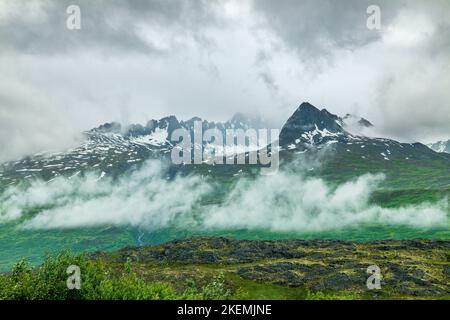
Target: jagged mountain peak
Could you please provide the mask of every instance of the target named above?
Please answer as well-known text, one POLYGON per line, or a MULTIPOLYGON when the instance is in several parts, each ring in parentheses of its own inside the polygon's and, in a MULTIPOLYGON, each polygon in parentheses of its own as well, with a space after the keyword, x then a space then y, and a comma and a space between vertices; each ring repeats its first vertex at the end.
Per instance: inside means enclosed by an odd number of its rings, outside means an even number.
POLYGON ((122 128, 121 124, 117 122, 112 122, 110 123, 105 123, 96 128, 95 128, 91 130, 92 132, 111 133, 120 133, 122 128))
POLYGON ((340 118, 332 113, 325 109, 320 110, 308 102, 303 102, 297 109, 294 113, 288 120, 286 124, 294 122, 300 122, 304 126, 310 126, 317 125, 321 129, 327 128, 329 130, 339 131, 342 129, 339 123, 335 122, 340 118))
POLYGON ((372 123, 366 119, 355 116, 351 114, 347 114, 343 117, 334 114, 325 109, 319 109, 308 102, 303 102, 288 120, 282 129, 280 136, 280 144, 286 146, 302 140, 310 144, 328 142, 331 138, 334 142, 336 136, 349 136, 353 134, 364 136, 363 131, 365 129, 373 127, 372 123))
POLYGON ((203 130, 214 128, 224 132, 228 129, 242 129, 246 130, 251 128, 258 129, 264 127, 264 122, 260 117, 248 116, 242 113, 237 113, 229 120, 225 122, 218 122, 203 120, 199 117, 193 117, 187 121, 179 120, 173 115, 162 118, 158 120, 153 119, 149 121, 144 125, 140 124, 132 124, 124 126, 116 122, 106 123, 85 133, 87 140, 93 143, 107 143, 120 144, 127 143, 143 145, 150 148, 170 148, 175 141, 171 140, 172 134, 176 129, 183 128, 190 131, 193 135, 194 125, 195 122, 201 122, 203 130))
POLYGON ((249 128, 256 129, 267 128, 269 127, 266 121, 260 116, 259 115, 247 114, 241 112, 237 112, 239 113, 234 114, 232 118, 228 121, 226 122, 233 126, 238 128, 249 129, 249 128))
POLYGON ((202 122, 203 129, 212 128, 218 128, 219 130, 232 129, 247 129, 252 128, 256 129, 263 128, 265 124, 264 120, 258 116, 253 116, 242 113, 236 113, 231 119, 225 122, 217 122, 204 120, 197 116, 195 116, 187 120, 178 120, 176 116, 172 115, 164 117, 158 120, 153 119, 148 121, 145 125, 139 124, 132 124, 125 126, 117 122, 111 122, 103 124, 86 132, 87 136, 92 136, 100 134, 118 134, 127 137, 132 137, 143 136, 151 134, 158 129, 165 129, 169 134, 178 128, 184 128, 192 131, 195 122, 202 122))
POLYGON ((343 125, 349 127, 353 127, 357 126, 361 128, 370 128, 375 126, 368 120, 364 118, 355 116, 355 115, 347 113, 342 119, 343 125))
MULTIPOLYGON (((88 170, 101 170, 101 176, 118 174, 150 158, 160 158, 169 156, 175 142, 170 140, 174 129, 181 127, 192 131, 194 122, 202 119, 195 117, 186 121, 179 121, 174 115, 157 120, 150 120, 144 125, 138 124, 123 126, 116 122, 106 123, 96 128, 86 132, 86 140, 78 147, 62 152, 48 154, 44 153, 37 154, 20 160, 3 164, 0 168, 1 175, 0 182, 4 185, 11 185, 34 176, 39 176, 46 180, 50 180, 62 175, 70 178, 88 170)), ((436 152, 419 143, 411 144, 398 142, 390 139, 372 138, 354 134, 345 123, 350 117, 340 117, 324 109, 321 110, 306 102, 301 104, 288 120, 281 130, 279 142, 284 155, 284 151, 289 152, 289 157, 295 152, 301 153, 330 146, 335 150, 340 158, 362 159, 359 161, 380 161, 399 160, 406 161, 429 160, 441 160, 450 161, 450 155, 436 152)), ((252 128, 252 124, 245 115, 239 114, 226 122, 214 122, 202 121, 202 128, 216 128, 222 131, 227 129, 252 128)), ((371 122, 365 121, 361 121, 366 125, 371 122)), ((443 143, 438 144, 441 148, 443 143)))
POLYGON ((366 127, 372 127, 374 126, 371 122, 364 118, 360 118, 360 120, 358 120, 358 124, 361 126, 366 127))
POLYGON ((326 134, 331 133, 329 134, 343 133, 344 130, 338 116, 331 113, 325 109, 320 110, 314 106, 307 102, 303 102, 297 109, 284 125, 280 133, 280 145, 285 146, 295 143, 303 139, 308 139, 311 143, 310 136, 305 136, 305 134, 316 131, 322 131, 326 134))
POLYGON ((373 138, 360 133, 366 129, 374 126, 368 120, 348 114, 343 118, 331 113, 325 109, 320 110, 309 103, 305 102, 300 105, 283 127, 280 133, 280 146, 285 150, 298 151, 302 153, 311 149, 320 149, 332 145, 334 149, 342 154, 346 154, 366 160, 388 161, 394 159, 398 160, 437 159, 446 158, 441 155, 431 150, 421 143, 401 143, 395 140, 380 138, 373 138))
POLYGON ((439 153, 450 153, 450 140, 446 140, 448 141, 439 141, 435 143, 428 144, 428 147, 435 151, 439 153))
POLYGON ((303 112, 311 111, 316 112, 320 111, 319 109, 314 106, 310 103, 308 102, 302 102, 297 109, 296 112, 305 111, 303 112))

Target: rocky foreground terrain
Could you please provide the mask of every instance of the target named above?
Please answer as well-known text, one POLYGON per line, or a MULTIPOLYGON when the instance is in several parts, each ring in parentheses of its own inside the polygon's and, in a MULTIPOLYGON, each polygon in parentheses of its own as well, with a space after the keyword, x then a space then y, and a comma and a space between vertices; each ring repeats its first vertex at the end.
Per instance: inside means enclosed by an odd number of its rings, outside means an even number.
POLYGON ((297 240, 251 241, 209 237, 199 237, 170 242, 162 245, 127 248, 110 253, 95 253, 90 256, 94 259, 100 259, 118 268, 131 261, 134 270, 148 281, 169 281, 180 288, 190 281, 197 283, 206 282, 218 274, 223 274, 230 289, 241 293, 241 298, 256 299, 305 299, 309 298, 352 299, 450 299, 450 241, 425 240, 353 242, 330 240, 297 240), (373 265, 379 266, 382 275, 381 289, 369 290, 366 284, 368 277, 367 268, 373 265))

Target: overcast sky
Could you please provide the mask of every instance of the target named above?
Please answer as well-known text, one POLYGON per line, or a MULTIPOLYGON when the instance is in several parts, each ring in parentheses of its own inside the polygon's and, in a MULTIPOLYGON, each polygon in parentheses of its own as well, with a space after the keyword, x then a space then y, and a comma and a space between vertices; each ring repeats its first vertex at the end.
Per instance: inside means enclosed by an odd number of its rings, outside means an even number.
POLYGON ((378 0, 256 0, 252 1, 170 0, 141 1, 97 0, 0 0, 0 160, 11 159, 42 150, 68 147, 79 132, 106 122, 142 123, 171 114, 182 120, 197 116, 212 120, 225 120, 238 112, 260 115, 280 127, 302 101, 306 101, 340 115, 351 113, 367 118, 375 124, 380 135, 406 141, 429 142, 450 137, 450 1, 378 0), (381 30, 369 30, 366 25, 367 7, 376 3, 381 9, 381 30), (68 30, 66 8, 72 4, 80 5, 81 13, 81 30, 68 30))

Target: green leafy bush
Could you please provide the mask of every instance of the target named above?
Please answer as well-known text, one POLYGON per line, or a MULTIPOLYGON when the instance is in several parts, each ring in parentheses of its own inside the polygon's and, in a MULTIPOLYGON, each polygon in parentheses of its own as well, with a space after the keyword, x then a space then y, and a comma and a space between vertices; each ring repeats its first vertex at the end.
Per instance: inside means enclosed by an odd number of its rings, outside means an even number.
POLYGON ((230 292, 225 288, 223 275, 219 275, 203 288, 197 289, 194 284, 188 286, 183 293, 177 293, 170 283, 149 283, 132 271, 131 261, 125 262, 122 274, 112 271, 102 260, 92 261, 81 255, 73 255, 67 252, 62 252, 55 256, 48 256, 43 264, 37 269, 32 268, 25 260, 18 262, 8 274, 0 274, 0 299, 15 300, 63 300, 67 299, 114 300, 155 300, 162 299, 166 300, 175 299, 226 299, 230 298, 230 292), (80 267, 81 273, 81 290, 71 290, 67 288, 67 269, 71 264, 80 267))
POLYGON ((208 300, 223 300, 221 299, 227 300, 231 298, 231 292, 227 289, 225 285, 224 275, 225 274, 221 273, 213 279, 211 283, 207 284, 203 289, 202 291, 202 295, 203 299, 208 300))

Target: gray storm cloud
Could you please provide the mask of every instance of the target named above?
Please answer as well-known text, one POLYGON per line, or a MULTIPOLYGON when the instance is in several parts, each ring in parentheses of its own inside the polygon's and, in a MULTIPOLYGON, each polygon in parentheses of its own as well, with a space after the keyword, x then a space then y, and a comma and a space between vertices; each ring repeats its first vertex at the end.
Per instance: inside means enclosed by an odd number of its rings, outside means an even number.
POLYGON ((381 9, 381 30, 366 29, 367 7, 372 1, 337 1, 325 0, 279 1, 263 0, 183 1, 179 0, 127 1, 4 0, 0 5, 0 161, 10 160, 44 149, 65 148, 73 145, 77 133, 108 121, 134 122, 145 123, 148 119, 174 114, 182 118, 199 116, 213 120, 229 119, 235 112, 258 113, 280 127, 301 101, 307 101, 338 114, 355 113, 370 120, 377 126, 378 134, 403 140, 431 141, 450 137, 449 87, 450 35, 450 5, 448 1, 376 1, 381 9), (82 29, 73 31, 66 30, 66 7, 72 3, 81 7, 82 29))
POLYGON ((156 0, 146 1, 138 0, 132 1, 100 0, 96 1, 80 0, 76 1, 62 0, 43 1, 39 0, 23 1, 6 0, 1 6, 3 13, 0 22, 0 36, 3 50, 11 50, 15 52, 34 54, 58 54, 87 49, 95 49, 109 55, 113 50, 114 54, 140 52, 147 54, 163 54, 174 48, 178 41, 174 41, 166 48, 161 47, 150 38, 145 37, 144 27, 153 28, 155 32, 163 32, 168 31, 175 35, 182 37, 202 38, 202 29, 219 21, 219 17, 214 13, 214 5, 211 1, 175 0, 170 1, 156 0), (78 5, 81 9, 82 32, 68 32, 66 25, 67 14, 66 9, 73 4, 78 5))

